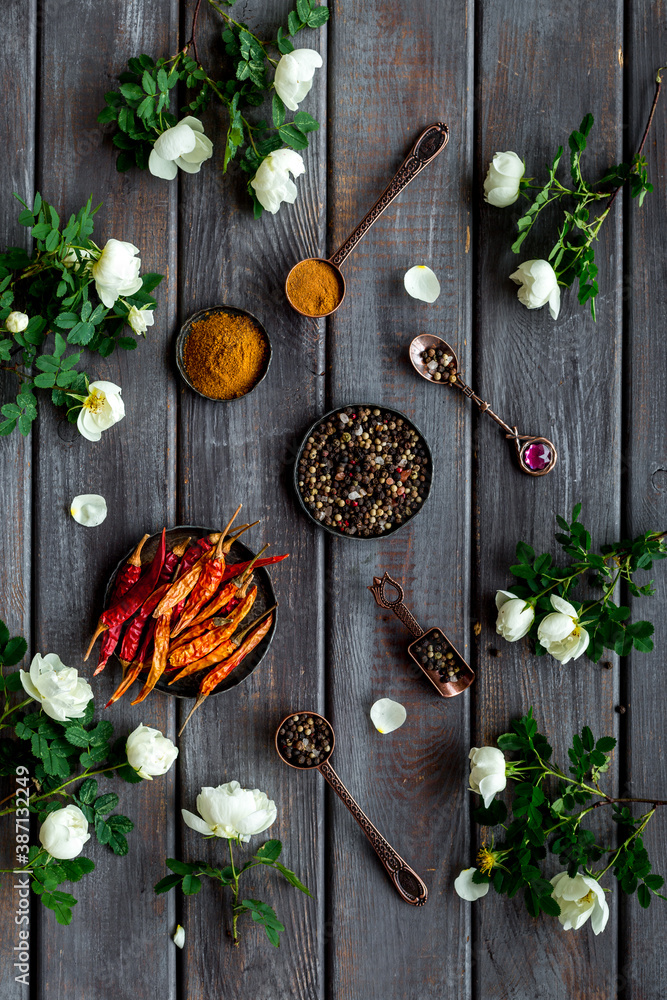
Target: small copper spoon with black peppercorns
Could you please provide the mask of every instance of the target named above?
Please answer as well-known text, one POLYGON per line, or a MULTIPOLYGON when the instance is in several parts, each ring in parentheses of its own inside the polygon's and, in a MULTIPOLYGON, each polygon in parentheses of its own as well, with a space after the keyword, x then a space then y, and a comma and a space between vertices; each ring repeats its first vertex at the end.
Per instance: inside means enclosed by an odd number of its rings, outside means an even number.
POLYGON ((476 403, 482 412, 486 412, 505 432, 507 438, 514 442, 517 457, 521 470, 532 476, 543 476, 553 469, 557 460, 557 452, 553 442, 541 436, 519 435, 517 428, 509 426, 491 409, 489 403, 481 399, 463 380, 460 373, 456 354, 449 344, 437 336, 429 334, 423 334, 414 338, 409 347, 410 361, 417 372, 426 380, 435 384, 446 384, 459 389, 476 403))
POLYGON ((403 900, 415 906, 422 906, 428 898, 428 889, 424 882, 384 838, 366 816, 340 779, 329 762, 335 743, 335 734, 329 722, 316 712, 298 712, 286 716, 277 729, 275 739, 276 749, 283 762, 299 770, 318 769, 358 822, 388 873, 392 883, 403 900))

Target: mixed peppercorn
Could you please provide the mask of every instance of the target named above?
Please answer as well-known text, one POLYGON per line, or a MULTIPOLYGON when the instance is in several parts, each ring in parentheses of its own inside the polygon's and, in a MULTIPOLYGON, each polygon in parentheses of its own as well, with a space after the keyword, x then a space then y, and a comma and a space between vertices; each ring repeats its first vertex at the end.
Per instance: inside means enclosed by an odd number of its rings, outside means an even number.
POLYGON ((261 557, 264 549, 250 561, 235 563, 227 561, 233 542, 252 525, 244 525, 231 534, 231 520, 226 529, 195 541, 188 538, 168 550, 164 528, 154 558, 145 565, 141 565, 141 551, 146 535, 118 573, 112 589, 109 607, 102 614, 85 658, 89 655, 97 637, 103 633, 102 647, 95 674, 103 670, 112 652, 117 648, 124 675, 107 705, 119 699, 143 673, 143 686, 132 704, 140 702, 149 694, 163 675, 171 673, 170 685, 193 674, 204 672, 193 711, 259 644, 272 627, 274 607, 268 608, 238 634, 236 630, 252 609, 258 594, 258 587, 253 584, 253 569, 283 560, 287 556, 261 557))
POLYGON ((298 490, 307 508, 316 520, 327 527, 347 535, 367 538, 386 534, 414 516, 428 495, 431 477, 430 461, 424 440, 408 420, 391 411, 369 407, 346 407, 328 417, 309 436, 299 457, 297 471, 298 490))
POLYGON ((448 381, 455 384, 457 380, 456 367, 454 357, 441 348, 430 348, 421 352, 421 359, 427 370, 430 377, 435 381, 448 381))
POLYGON ((448 644, 440 630, 435 628, 425 633, 420 639, 410 645, 409 652, 424 669, 436 673, 440 681, 446 683, 455 681, 459 678, 461 671, 456 651, 448 644))
POLYGON ((292 715, 280 726, 277 737, 278 750, 283 759, 295 766, 304 768, 315 767, 324 762, 333 750, 333 732, 325 719, 305 713, 292 715))

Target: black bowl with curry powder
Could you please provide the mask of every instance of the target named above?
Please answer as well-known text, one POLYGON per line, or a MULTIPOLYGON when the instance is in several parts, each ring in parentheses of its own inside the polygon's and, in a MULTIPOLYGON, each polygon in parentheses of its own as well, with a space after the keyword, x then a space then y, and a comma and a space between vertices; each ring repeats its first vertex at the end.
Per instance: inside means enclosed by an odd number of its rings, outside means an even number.
POLYGON ((255 389, 266 376, 271 362, 272 350, 268 334, 259 320, 247 311, 234 307, 221 305, 200 310, 187 319, 181 328, 176 340, 176 362, 181 377, 192 390, 204 398, 218 402, 228 402, 243 398, 255 389))

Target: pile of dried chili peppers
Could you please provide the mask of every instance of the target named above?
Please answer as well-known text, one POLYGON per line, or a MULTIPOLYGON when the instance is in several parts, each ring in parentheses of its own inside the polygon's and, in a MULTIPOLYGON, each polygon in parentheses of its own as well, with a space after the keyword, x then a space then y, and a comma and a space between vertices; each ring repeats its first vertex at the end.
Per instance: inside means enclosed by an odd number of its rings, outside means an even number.
POLYGON ((117 651, 123 670, 122 679, 107 704, 112 705, 143 675, 143 685, 132 704, 143 702, 163 674, 172 674, 169 684, 203 671, 196 702, 181 731, 195 710, 262 640, 272 627, 274 606, 256 617, 241 631, 236 631, 252 610, 259 589, 253 582, 253 569, 282 561, 287 555, 263 557, 267 545, 249 562, 227 564, 227 557, 234 541, 253 524, 242 525, 232 532, 231 527, 240 509, 240 504, 224 531, 192 541, 189 537, 170 550, 166 549, 166 528, 163 532, 156 552, 151 562, 142 566, 141 551, 149 535, 144 536, 115 578, 110 604, 100 617, 85 657, 89 656, 98 637, 103 637, 95 675, 102 671, 113 652, 117 651))

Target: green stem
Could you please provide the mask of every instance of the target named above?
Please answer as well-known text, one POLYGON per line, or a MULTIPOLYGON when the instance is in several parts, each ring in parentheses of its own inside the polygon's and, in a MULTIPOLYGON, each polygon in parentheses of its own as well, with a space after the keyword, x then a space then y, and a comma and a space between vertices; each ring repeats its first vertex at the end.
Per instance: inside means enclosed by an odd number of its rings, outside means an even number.
POLYGON ((643 822, 614 853, 608 865, 598 873, 596 873, 592 876, 599 882, 602 877, 615 863, 622 851, 637 837, 642 833, 655 811, 655 807, 642 817, 643 822))
POLYGON ((32 873, 32 868, 41 856, 48 853, 45 849, 41 849, 32 860, 28 862, 25 866, 19 869, 0 869, 0 874, 15 874, 18 872, 25 872, 32 873))
MULTIPOLYGON (((207 76, 205 80, 223 104, 229 107, 231 103, 226 96, 221 93, 214 81, 207 76)), ((252 134, 253 127, 242 114, 240 116, 241 120, 247 130, 249 140, 256 155, 259 156, 252 134)))
POLYGON ((230 23, 234 25, 241 30, 244 31, 254 39, 255 39, 265 52, 266 57, 269 58, 266 52, 267 46, 271 45, 271 42, 264 42, 259 38, 245 26, 232 18, 227 12, 220 8, 214 0, 208 0, 209 5, 230 23))
POLYGON ((4 711, 0 718, 0 728, 5 728, 6 724, 4 721, 6 718, 14 712, 19 710, 31 703, 33 699, 29 697, 22 702, 9 709, 4 711))
MULTIPOLYGON (((75 782, 83 780, 93 776, 106 773, 123 767, 125 762, 119 764, 107 766, 93 771, 87 771, 68 780, 56 788, 37 796, 31 796, 30 801, 31 803, 43 800, 52 796, 63 794, 63 789, 75 782)), ((15 806, 0 811, 0 816, 10 814, 15 812, 17 807, 15 806)), ((16 793, 11 793, 3 802, 14 797, 16 793)))
POLYGON ((233 944, 237 946, 239 942, 238 934, 237 930, 238 912, 239 882, 238 875, 235 869, 231 837, 228 842, 229 846, 230 861, 233 879, 233 921, 232 930, 233 944))

